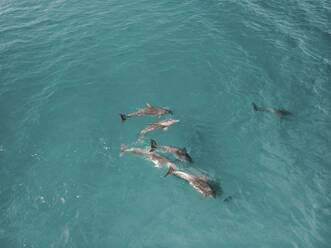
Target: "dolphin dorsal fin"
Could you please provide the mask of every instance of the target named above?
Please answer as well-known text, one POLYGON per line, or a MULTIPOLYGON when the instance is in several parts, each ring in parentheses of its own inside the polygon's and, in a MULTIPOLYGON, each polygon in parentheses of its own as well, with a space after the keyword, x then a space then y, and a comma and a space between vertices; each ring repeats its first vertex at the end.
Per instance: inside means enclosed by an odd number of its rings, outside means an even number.
POLYGON ((151 151, 153 149, 154 151, 156 147, 157 149, 157 144, 155 140, 151 139, 151 151))
POLYGON ((152 106, 148 103, 146 103, 147 108, 152 108, 152 106))
POLYGON ((204 181, 208 181, 207 180, 206 176, 202 176, 200 179, 204 181))

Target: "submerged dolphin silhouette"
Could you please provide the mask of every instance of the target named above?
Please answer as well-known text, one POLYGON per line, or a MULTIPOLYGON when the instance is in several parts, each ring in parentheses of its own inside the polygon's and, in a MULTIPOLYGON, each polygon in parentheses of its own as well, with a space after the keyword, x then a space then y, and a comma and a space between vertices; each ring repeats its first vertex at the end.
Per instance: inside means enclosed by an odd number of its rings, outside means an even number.
POLYGON ((253 107, 255 111, 261 111, 274 113, 282 116, 286 115, 290 115, 291 113, 288 111, 281 109, 265 108, 258 107, 255 103, 252 103, 253 107))
POLYGON ((181 149, 181 148, 174 147, 168 146, 163 146, 157 145, 156 141, 152 139, 151 140, 151 150, 149 151, 154 151, 155 149, 160 148, 164 151, 162 152, 168 152, 173 154, 177 159, 182 161, 185 162, 192 162, 192 158, 190 156, 187 152, 186 148, 181 149))
POLYGON ((163 108, 156 107, 152 107, 149 103, 146 103, 146 108, 142 109, 140 109, 137 111, 126 115, 122 113, 120 113, 120 115, 122 119, 122 121, 125 121, 127 118, 135 116, 153 115, 157 115, 157 116, 159 119, 162 115, 170 113, 171 114, 173 114, 171 110, 163 108))
POLYGON ((216 195, 212 188, 207 182, 207 180, 205 176, 199 178, 190 174, 180 171, 174 171, 174 168, 170 167, 168 172, 167 173, 164 177, 168 177, 168 176, 173 174, 178 177, 183 179, 189 182, 191 186, 197 190, 198 192, 202 194, 202 195, 200 198, 200 200, 205 198, 206 197, 211 197, 215 198, 217 196, 216 195))
POLYGON ((126 146, 122 144, 121 146, 121 150, 120 154, 121 158, 124 154, 124 153, 129 152, 136 155, 145 157, 146 158, 151 161, 155 164, 155 167, 160 167, 163 165, 167 166, 169 168, 173 168, 177 169, 178 167, 174 163, 170 161, 165 157, 155 152, 151 152, 147 149, 131 148, 126 148, 126 146))
POLYGON ((165 120, 162 120, 156 123, 151 123, 147 125, 147 127, 140 132, 139 136, 142 136, 147 133, 154 130, 163 129, 165 131, 167 131, 168 127, 173 124, 179 122, 179 120, 169 119, 165 120))

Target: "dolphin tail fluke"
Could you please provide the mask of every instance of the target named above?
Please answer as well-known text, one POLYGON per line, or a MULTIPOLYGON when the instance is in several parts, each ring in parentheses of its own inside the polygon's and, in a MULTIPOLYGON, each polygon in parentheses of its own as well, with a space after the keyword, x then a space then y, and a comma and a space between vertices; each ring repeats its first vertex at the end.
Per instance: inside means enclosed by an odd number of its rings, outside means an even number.
POLYGON ((253 107, 255 111, 259 111, 259 110, 258 106, 254 103, 252 103, 253 107))
POLYGON ((157 148, 157 144, 155 140, 151 139, 151 147, 150 152, 152 152, 157 148))
POLYGON ((120 113, 121 118, 123 122, 127 119, 127 116, 124 114, 120 113))
POLYGON ((123 143, 121 146, 120 158, 121 157, 122 157, 126 151, 126 147, 123 143))
POLYGON ((174 168, 173 170, 173 167, 170 167, 168 171, 164 177, 166 177, 170 176, 173 172, 174 168))

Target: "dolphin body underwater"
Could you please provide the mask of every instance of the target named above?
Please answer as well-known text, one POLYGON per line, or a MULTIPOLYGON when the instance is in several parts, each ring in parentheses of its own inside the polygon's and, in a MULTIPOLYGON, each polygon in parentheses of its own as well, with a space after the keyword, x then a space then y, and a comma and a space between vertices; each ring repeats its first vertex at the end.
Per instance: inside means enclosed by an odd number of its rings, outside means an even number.
POLYGON ((155 167, 160 167, 163 165, 167 166, 169 168, 173 168, 177 169, 178 168, 175 163, 174 163, 170 161, 165 157, 155 152, 151 152, 147 149, 131 148, 126 148, 126 146, 122 144, 121 146, 121 150, 120 154, 121 158, 124 154, 124 153, 129 152, 136 155, 145 157, 146 158, 151 161, 155 164, 155 167))
POLYGON ((142 109, 140 109, 137 111, 126 115, 122 113, 120 113, 120 115, 122 119, 123 122, 128 118, 135 116, 153 115, 157 115, 158 118, 165 114, 173 114, 171 110, 163 108, 156 107, 152 107, 149 103, 146 103, 146 108, 142 109))
POLYGON ((200 200, 204 199, 206 197, 210 197, 214 198, 217 196, 216 195, 212 188, 207 182, 207 180, 205 176, 204 176, 200 178, 184 172, 180 171, 174 171, 174 168, 170 167, 168 172, 167 173, 164 177, 167 177, 173 174, 174 175, 185 180, 189 182, 190 185, 194 188, 200 193, 203 195, 200 198, 200 200))
POLYGON ((179 122, 179 120, 169 119, 165 119, 167 120, 162 120, 158 122, 154 123, 152 123, 148 124, 146 128, 142 130, 139 134, 139 136, 143 136, 145 134, 154 130, 163 129, 165 131, 167 131, 168 127, 173 124, 179 122))
POLYGON ((193 162, 192 158, 190 156, 187 152, 186 148, 181 149, 181 148, 174 147, 168 146, 163 146, 157 145, 156 141, 152 139, 151 140, 151 147, 150 151, 154 151, 155 149, 160 148, 164 151, 162 152, 168 152, 173 154, 176 158, 177 159, 184 162, 193 162))
POLYGON ((269 112, 282 116, 290 115, 292 114, 288 111, 281 109, 265 108, 258 107, 255 103, 252 103, 253 107, 255 111, 260 111, 269 112))

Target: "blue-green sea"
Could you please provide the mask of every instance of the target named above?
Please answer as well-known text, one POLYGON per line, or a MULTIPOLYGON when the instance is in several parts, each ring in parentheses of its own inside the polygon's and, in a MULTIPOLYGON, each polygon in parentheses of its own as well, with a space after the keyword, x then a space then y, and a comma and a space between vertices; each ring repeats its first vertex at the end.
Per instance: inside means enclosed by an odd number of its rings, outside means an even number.
POLYGON ((138 0, 105 0, 101 1, 69 0, 0 0, 0 248, 44 248, 71 247, 76 248, 139 247, 205 247, 326 248, 331 246, 331 4, 328 0, 138 0), (120 158, 121 143, 132 149, 149 147, 150 139, 155 139, 158 144, 186 148, 194 162, 185 166, 170 154, 162 154, 192 175, 206 176, 218 197, 199 200, 200 194, 185 181, 174 176, 164 177, 167 167, 155 168, 151 161, 129 153, 120 158), (139 139, 137 134, 149 124, 160 120, 154 116, 133 117, 122 123, 119 113, 133 113, 147 104, 172 109, 174 115, 163 115, 161 120, 171 118, 181 120, 166 131, 156 130, 139 139), (261 107, 287 110, 293 114, 283 117, 270 112, 253 111, 252 102, 261 107))

